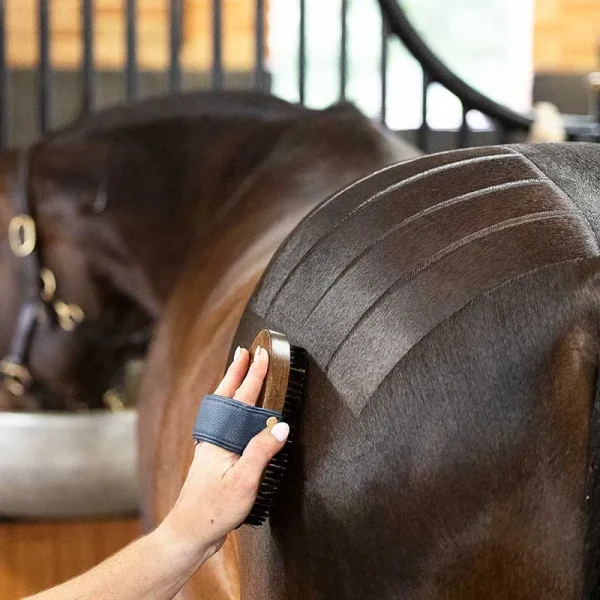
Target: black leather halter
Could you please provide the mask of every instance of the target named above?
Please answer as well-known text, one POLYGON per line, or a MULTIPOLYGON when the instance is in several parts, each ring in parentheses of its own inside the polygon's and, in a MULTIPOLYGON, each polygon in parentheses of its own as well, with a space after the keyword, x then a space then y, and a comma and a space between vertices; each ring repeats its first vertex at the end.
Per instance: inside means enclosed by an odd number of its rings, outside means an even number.
POLYGON ((15 332, 10 345, 9 353, 0 363, 0 372, 5 386, 14 396, 22 396, 31 388, 33 381, 28 365, 31 345, 36 328, 43 323, 59 326, 66 331, 73 331, 77 325, 84 320, 84 314, 80 307, 55 299, 56 281, 52 271, 42 267, 41 249, 38 243, 35 219, 31 201, 31 196, 29 172, 31 157, 35 149, 29 148, 20 153, 18 160, 18 169, 16 187, 14 198, 15 216, 11 219, 8 230, 8 240, 12 253, 20 259, 21 297, 21 305, 16 321, 15 332))

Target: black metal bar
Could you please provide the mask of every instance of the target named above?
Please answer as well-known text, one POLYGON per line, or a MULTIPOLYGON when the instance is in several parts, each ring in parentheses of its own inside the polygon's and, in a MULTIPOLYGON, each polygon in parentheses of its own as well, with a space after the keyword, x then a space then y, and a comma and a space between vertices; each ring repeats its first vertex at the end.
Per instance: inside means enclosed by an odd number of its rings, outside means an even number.
MULTIPOLYGON (((595 110, 596 108, 595 114, 596 124, 600 124, 600 83, 598 80, 593 88, 592 92, 596 94, 595 110)), ((600 62, 600 39, 598 40, 597 53, 598 53, 597 58, 600 62)))
POLYGON ((497 144, 506 144, 510 142, 510 128, 501 122, 496 122, 497 134, 497 144))
POLYGON ((594 88, 592 93, 595 93, 596 97, 595 108, 596 108, 595 115, 596 123, 600 125, 600 82, 597 82, 594 88))
POLYGON ((213 0, 213 54, 212 77, 212 85, 213 89, 222 89, 224 84, 224 80, 222 48, 222 0, 213 0))
POLYGON ((380 64, 381 96, 381 101, 380 116, 381 122, 385 127, 387 118, 387 81, 388 59, 388 38, 389 30, 384 16, 382 13, 381 49, 380 64))
POLYGON ((52 78, 50 60, 50 34, 49 11, 49 0, 38 0, 38 9, 39 21, 38 25, 39 39, 38 71, 39 83, 39 116, 40 132, 45 133, 50 126, 52 99, 51 95, 52 91, 52 78))
POLYGON ((179 92, 181 88, 182 75, 181 70, 181 52, 182 30, 182 0, 170 0, 170 57, 169 80, 170 92, 179 92))
POLYGON ((528 130, 531 124, 531 119, 493 101, 470 86, 447 67, 431 50, 423 41, 421 37, 414 28, 397 0, 378 0, 382 13, 388 22, 391 31, 400 38, 403 44, 419 62, 424 69, 438 82, 467 104, 473 109, 481 112, 513 130, 528 130))
POLYGON ((298 70, 298 79, 299 99, 301 104, 304 104, 306 93, 306 0, 299 0, 300 14, 299 31, 298 70))
POLYGON ((340 82, 339 99, 344 101, 346 97, 347 77, 347 65, 348 25, 347 21, 348 11, 348 0, 341 0, 341 21, 340 44, 340 56, 339 54, 340 63, 339 67, 340 73, 340 82))
POLYGON ((255 88, 259 90, 264 90, 266 75, 264 62, 265 58, 264 54, 265 44, 265 33, 264 29, 265 11, 265 4, 264 0, 256 0, 255 21, 255 88))
POLYGON ((93 39, 93 9, 92 0, 81 0, 82 23, 83 37, 83 54, 82 59, 83 81, 83 109, 86 114, 93 108, 95 95, 94 90, 95 79, 94 74, 93 39))
POLYGON ((428 95, 429 87, 433 82, 429 74, 425 71, 423 71, 422 92, 422 123, 418 132, 418 146, 425 152, 427 152, 429 147, 429 137, 430 129, 427 121, 428 107, 428 95))
POLYGON ((469 143, 470 132, 470 128, 467 121, 467 113, 469 112, 469 108, 465 104, 461 102, 462 108, 462 114, 461 123, 458 132, 458 148, 464 148, 468 147, 469 143))
POLYGON ((125 86, 126 96, 129 101, 136 99, 139 93, 139 81, 137 59, 137 29, 136 25, 137 13, 137 0, 126 0, 125 9, 126 31, 126 54, 125 77, 125 86))
POLYGON ((8 136, 9 136, 7 112, 8 106, 8 74, 6 60, 6 42, 5 19, 5 0, 0 0, 0 150, 6 149, 8 145, 8 136))

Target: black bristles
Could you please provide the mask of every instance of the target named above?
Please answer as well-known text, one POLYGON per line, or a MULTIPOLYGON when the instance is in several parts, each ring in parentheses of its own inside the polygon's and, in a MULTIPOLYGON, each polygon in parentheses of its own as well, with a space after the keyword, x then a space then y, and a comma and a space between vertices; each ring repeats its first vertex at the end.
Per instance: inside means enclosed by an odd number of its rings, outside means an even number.
POLYGON ((290 367, 288 384, 282 413, 284 422, 288 423, 290 427, 290 434, 284 447, 270 462, 262 477, 257 498, 249 514, 244 523, 253 526, 259 526, 264 523, 277 499, 278 493, 285 476, 289 455, 293 445, 299 423, 304 397, 308 361, 306 351, 301 348, 290 346, 290 367))

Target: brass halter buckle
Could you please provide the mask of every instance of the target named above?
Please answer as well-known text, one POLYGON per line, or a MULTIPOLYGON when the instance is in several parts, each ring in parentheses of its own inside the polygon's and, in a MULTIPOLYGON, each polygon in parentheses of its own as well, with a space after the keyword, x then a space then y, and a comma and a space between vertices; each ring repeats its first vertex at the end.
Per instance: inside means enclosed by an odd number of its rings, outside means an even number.
POLYGON ((75 304, 68 304, 60 300, 56 300, 53 304, 54 309, 58 318, 59 326, 65 331, 71 332, 80 324, 84 321, 85 315, 81 307, 75 304))
POLYGON ((104 392, 103 397, 103 403, 109 408, 111 412, 119 412, 125 410, 125 400, 122 394, 118 391, 113 388, 111 388, 104 392))
POLYGON ((84 321, 85 317, 84 311, 78 305, 58 300, 54 300, 56 292, 57 286, 55 275, 49 268, 43 267, 40 271, 40 276, 42 283, 41 297, 47 303, 51 303, 57 317, 59 325, 64 331, 72 331, 80 324, 84 321))
POLYGON ((23 396, 27 387, 32 384, 32 378, 28 369, 24 366, 12 361, 4 359, 0 363, 0 372, 4 378, 4 386, 15 396, 23 396))
POLYGON ((42 287, 41 296, 44 301, 48 303, 52 301, 55 295, 57 286, 56 279, 54 273, 48 268, 42 267, 40 271, 40 276, 42 283, 42 287))
POLYGON ((32 253, 36 246, 37 235, 36 234, 36 227, 34 219, 29 214, 21 214, 13 217, 9 223, 8 232, 8 238, 10 247, 14 255, 21 258, 27 257, 32 253))

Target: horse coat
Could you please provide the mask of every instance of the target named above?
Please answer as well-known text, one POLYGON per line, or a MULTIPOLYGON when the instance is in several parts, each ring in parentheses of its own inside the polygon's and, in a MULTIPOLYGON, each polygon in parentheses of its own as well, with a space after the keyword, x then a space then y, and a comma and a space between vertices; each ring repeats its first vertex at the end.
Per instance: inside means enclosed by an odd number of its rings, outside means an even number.
MULTIPOLYGON (((599 147, 583 143, 470 149, 419 158, 379 171, 323 201, 284 239, 276 216, 244 238, 255 240, 226 251, 234 239, 226 230, 215 248, 200 250, 197 257, 214 256, 219 276, 209 284, 205 269, 189 269, 181 280, 160 325, 144 387, 152 420, 149 449, 147 503, 159 520, 174 503, 191 456, 191 443, 186 443, 201 396, 214 388, 236 344, 247 346, 261 327, 283 331, 293 344, 306 348, 310 357, 308 388, 300 439, 283 496, 269 523, 261 529, 236 531, 217 562, 233 583, 238 552, 240 584, 215 597, 253 599, 426 599, 575 599, 592 597, 596 579, 597 518, 593 472, 597 444, 595 399, 598 356, 598 319, 599 147)), ((207 598, 202 569, 183 594, 187 598, 207 598)))

